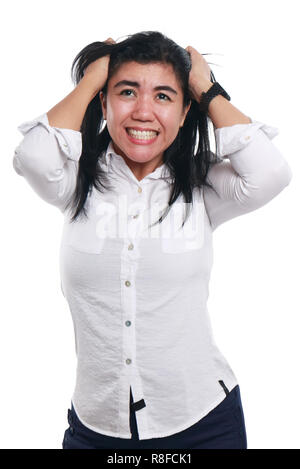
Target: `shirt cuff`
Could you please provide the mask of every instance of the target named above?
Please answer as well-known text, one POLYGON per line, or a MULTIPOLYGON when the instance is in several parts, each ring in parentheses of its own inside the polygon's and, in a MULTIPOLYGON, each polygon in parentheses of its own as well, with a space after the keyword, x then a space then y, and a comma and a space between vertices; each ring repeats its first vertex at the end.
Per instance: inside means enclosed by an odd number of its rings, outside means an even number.
POLYGON ((65 155, 71 160, 78 161, 81 155, 82 151, 82 136, 81 132, 71 129, 59 128, 50 126, 48 119, 47 113, 45 113, 32 120, 27 121, 18 126, 17 129, 24 135, 30 130, 37 125, 41 125, 46 128, 48 132, 53 134, 56 138, 60 148, 65 155))
POLYGON ((218 157, 225 157, 238 151, 242 149, 250 143, 253 139, 258 129, 260 129, 271 139, 272 139, 279 134, 278 128, 271 126, 265 124, 259 121, 252 120, 252 122, 247 124, 238 124, 231 126, 215 129, 216 147, 216 153, 218 157))

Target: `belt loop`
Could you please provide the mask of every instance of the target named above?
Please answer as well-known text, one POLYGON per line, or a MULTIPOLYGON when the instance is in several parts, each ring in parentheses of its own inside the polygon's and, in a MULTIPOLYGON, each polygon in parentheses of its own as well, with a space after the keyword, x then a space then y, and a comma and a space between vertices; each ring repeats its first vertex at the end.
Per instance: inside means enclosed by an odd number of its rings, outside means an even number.
POLYGON ((229 391, 225 384, 223 380, 220 380, 218 381, 219 383, 222 387, 226 395, 226 397, 229 393, 229 391))
POLYGON ((135 411, 139 410, 146 406, 144 399, 142 399, 136 402, 131 404, 131 408, 135 411))
POLYGON ((146 406, 144 399, 140 399, 140 400, 134 403, 133 400, 133 395, 131 387, 130 388, 130 408, 134 411, 136 411, 141 409, 146 406))
POLYGON ((74 434, 74 421, 73 416, 71 410, 72 409, 68 409, 68 421, 70 428, 71 435, 72 434, 74 434))

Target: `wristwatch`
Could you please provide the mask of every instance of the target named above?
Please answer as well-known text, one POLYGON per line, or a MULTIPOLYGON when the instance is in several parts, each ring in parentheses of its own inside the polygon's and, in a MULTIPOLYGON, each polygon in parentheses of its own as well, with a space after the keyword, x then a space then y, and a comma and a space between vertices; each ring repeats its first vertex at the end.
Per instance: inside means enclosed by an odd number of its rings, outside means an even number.
POLYGON ((210 101, 215 97, 220 94, 224 97, 229 101, 231 100, 230 96, 228 94, 221 86, 218 82, 214 82, 207 92, 203 92, 201 95, 199 106, 201 112, 207 112, 210 101))

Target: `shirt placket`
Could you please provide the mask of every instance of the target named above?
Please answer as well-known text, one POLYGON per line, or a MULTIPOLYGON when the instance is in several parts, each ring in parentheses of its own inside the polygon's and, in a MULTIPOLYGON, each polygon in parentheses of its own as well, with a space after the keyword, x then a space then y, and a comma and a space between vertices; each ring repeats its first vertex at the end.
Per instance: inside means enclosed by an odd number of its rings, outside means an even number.
POLYGON ((143 388, 136 356, 136 317, 138 313, 136 309, 136 298, 137 294, 136 285, 136 276, 140 255, 140 251, 139 246, 146 221, 143 216, 147 206, 145 186, 135 184, 133 188, 132 205, 128 207, 127 220, 127 229, 124 235, 124 241, 121 256, 121 272, 120 279, 123 334, 122 361, 123 359, 123 381, 124 385, 120 391, 120 430, 130 433, 129 420, 129 405, 130 387, 132 388, 133 402, 131 406, 136 413, 138 429, 141 434, 148 431, 146 404, 144 398, 143 388))

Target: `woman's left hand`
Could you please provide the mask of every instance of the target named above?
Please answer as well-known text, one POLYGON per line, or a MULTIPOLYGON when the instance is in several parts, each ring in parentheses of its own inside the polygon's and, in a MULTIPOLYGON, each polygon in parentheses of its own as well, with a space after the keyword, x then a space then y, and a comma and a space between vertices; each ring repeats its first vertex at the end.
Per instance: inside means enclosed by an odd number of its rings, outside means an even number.
POLYGON ((190 54, 191 58, 192 66, 189 75, 189 86, 192 97, 199 102, 202 92, 206 92, 212 85, 214 83, 210 81, 210 74, 211 70, 208 64, 204 58, 196 49, 191 46, 189 46, 184 49, 190 54))

